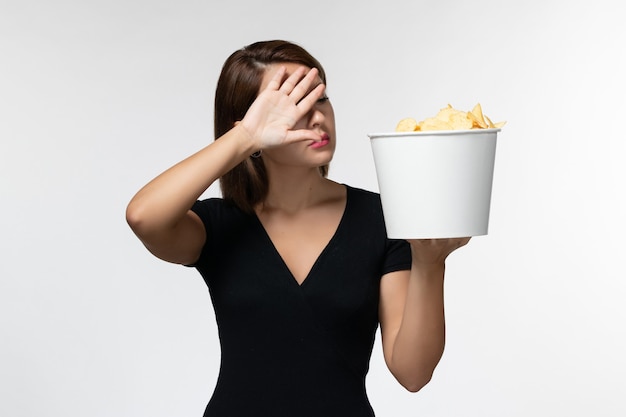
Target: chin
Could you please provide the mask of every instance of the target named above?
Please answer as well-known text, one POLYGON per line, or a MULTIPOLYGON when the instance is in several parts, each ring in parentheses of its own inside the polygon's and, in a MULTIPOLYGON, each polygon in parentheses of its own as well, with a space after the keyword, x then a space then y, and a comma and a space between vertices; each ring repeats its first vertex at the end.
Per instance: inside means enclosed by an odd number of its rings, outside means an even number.
POLYGON ((329 152, 325 152, 319 155, 318 154, 319 158, 316 158, 315 163, 316 166, 322 166, 330 164, 334 156, 334 148, 333 150, 329 150, 329 152))

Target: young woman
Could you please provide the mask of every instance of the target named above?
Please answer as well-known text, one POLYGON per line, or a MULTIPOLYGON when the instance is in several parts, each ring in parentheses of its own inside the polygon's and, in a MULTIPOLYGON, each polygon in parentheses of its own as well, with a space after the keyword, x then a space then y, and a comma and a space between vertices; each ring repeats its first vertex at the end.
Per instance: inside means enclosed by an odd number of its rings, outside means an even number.
POLYGON ((374 416, 364 387, 376 331, 380 323, 385 362, 394 376, 409 391, 416 392, 428 382, 444 350, 444 316, 443 289, 445 257, 468 242, 470 238, 404 241, 387 239, 379 195, 331 181, 326 176, 337 139, 332 105, 325 93, 326 76, 319 62, 300 46, 284 41, 257 42, 233 53, 224 64, 215 94, 215 141, 152 180, 136 194, 127 207, 127 222, 149 251, 163 260, 196 267, 208 286, 216 316, 221 346, 221 365, 217 385, 205 412, 205 417, 291 417, 374 416), (223 197, 197 201, 214 181, 219 180, 223 197))

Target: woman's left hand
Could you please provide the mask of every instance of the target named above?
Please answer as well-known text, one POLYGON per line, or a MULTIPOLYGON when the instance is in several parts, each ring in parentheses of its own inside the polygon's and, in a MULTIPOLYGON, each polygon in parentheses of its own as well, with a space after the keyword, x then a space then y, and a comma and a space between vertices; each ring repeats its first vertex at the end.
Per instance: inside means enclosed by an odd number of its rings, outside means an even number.
POLYGON ((412 239, 408 240, 411 246, 413 261, 419 265, 433 264, 440 265, 444 264, 448 255, 457 249, 467 244, 471 238, 469 237, 465 237, 463 238, 426 239, 412 239))

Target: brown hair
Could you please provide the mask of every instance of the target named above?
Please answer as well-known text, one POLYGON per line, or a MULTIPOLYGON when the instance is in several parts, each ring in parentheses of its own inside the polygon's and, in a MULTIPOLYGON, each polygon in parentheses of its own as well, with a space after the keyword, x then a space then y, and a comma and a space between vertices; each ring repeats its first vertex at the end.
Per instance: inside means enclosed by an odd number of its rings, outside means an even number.
MULTIPOLYGON (((310 68, 317 68, 322 82, 326 85, 326 76, 321 64, 303 48, 293 43, 280 40, 273 40, 253 43, 233 53, 224 63, 217 85, 215 97, 214 133, 216 140, 233 127, 236 121, 242 120, 246 112, 258 95, 265 69, 268 65, 281 62, 301 64, 310 68)), ((262 158, 249 157, 220 178, 220 186, 223 198, 233 203, 246 212, 253 212, 254 206, 265 199, 269 186, 267 174, 262 158)), ((323 177, 328 174, 328 165, 318 167, 323 177)))

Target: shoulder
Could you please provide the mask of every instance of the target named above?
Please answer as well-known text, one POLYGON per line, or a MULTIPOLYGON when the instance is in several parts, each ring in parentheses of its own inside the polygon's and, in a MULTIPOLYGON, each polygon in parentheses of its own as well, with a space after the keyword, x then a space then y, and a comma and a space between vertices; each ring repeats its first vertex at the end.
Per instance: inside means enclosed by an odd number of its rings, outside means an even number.
POLYGON ((378 198, 380 197, 379 193, 369 190, 364 189, 362 188, 354 187, 348 184, 343 184, 347 189, 349 193, 352 193, 353 195, 357 195, 368 198, 378 198))
POLYGON ((363 247, 368 242, 377 244, 383 259, 380 272, 381 276, 387 273, 402 270, 410 269, 411 265, 411 254, 409 244, 405 240, 389 239, 387 235, 382 205, 379 193, 358 188, 351 187, 346 185, 348 192, 348 200, 351 214, 352 228, 355 238, 360 239, 360 243, 363 247))
POLYGON ((351 186, 347 184, 344 184, 350 197, 357 198, 366 201, 380 202, 380 194, 376 192, 356 187, 351 186))
POLYGON ((232 224, 241 223, 243 219, 250 218, 250 214, 246 213, 232 203, 221 198, 214 197, 195 202, 191 209, 202 221, 207 231, 211 230, 214 231, 224 228, 228 228, 232 224))
POLYGON ((353 206, 358 207, 362 209, 380 211, 382 214, 382 205, 379 193, 372 191, 360 188, 352 187, 348 185, 345 185, 347 189, 348 199, 349 203, 353 206))
POLYGON ((191 209, 193 211, 201 217, 204 215, 244 215, 243 211, 233 204, 221 198, 214 197, 196 201, 191 209))
POLYGON ((384 218, 380 196, 378 193, 371 191, 346 185, 347 191, 347 206, 346 211, 351 219, 369 230, 378 230, 382 233, 384 229, 384 218))
POLYGON ((249 230, 254 223, 254 216, 245 212, 234 204, 221 198, 215 197, 196 201, 190 210, 197 215, 201 220, 205 230, 206 240, 199 259, 196 265, 203 265, 209 257, 214 257, 214 253, 219 253, 221 246, 227 246, 237 239, 249 230))

